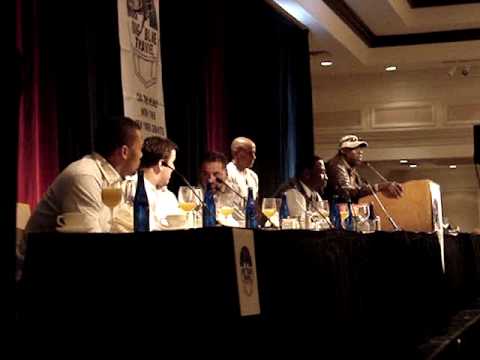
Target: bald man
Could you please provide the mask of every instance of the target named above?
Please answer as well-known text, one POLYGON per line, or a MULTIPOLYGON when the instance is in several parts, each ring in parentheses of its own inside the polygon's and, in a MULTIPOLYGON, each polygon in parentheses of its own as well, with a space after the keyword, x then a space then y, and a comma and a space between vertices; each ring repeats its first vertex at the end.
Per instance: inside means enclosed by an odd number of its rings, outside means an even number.
POLYGON ((255 200, 258 195, 259 183, 257 174, 251 169, 256 158, 256 145, 251 139, 244 137, 237 137, 232 142, 231 147, 232 161, 227 164, 227 172, 229 180, 233 183, 237 185, 240 190, 240 193, 246 198, 248 194, 248 187, 252 187, 255 200))

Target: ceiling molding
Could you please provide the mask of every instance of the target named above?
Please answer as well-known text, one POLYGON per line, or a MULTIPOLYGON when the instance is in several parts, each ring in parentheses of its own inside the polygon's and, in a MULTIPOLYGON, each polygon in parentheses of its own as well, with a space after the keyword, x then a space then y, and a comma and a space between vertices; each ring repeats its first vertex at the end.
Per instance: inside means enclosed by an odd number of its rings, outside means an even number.
POLYGON ((465 29, 445 31, 427 32, 411 34, 391 35, 376 35, 351 8, 344 0, 323 0, 326 5, 370 48, 386 47, 412 45, 439 43, 480 40, 480 29, 465 29))
POLYGON ((459 5, 476 3, 480 3, 480 1, 476 0, 407 0, 411 8, 416 8, 435 7, 442 6, 459 5))

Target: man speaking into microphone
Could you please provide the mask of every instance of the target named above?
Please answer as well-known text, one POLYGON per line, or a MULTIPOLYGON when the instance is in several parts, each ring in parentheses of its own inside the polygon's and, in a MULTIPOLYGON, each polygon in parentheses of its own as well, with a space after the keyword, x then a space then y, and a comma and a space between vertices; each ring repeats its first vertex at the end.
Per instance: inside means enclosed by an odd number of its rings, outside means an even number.
POLYGON ((357 203, 360 197, 372 194, 372 189, 376 192, 381 192, 390 197, 399 197, 403 195, 403 189, 402 185, 396 182, 390 182, 388 181, 375 184, 371 187, 360 177, 357 168, 362 164, 363 158, 363 149, 368 146, 367 142, 354 135, 348 135, 341 138, 339 141, 337 154, 327 162, 326 166, 328 178, 327 187, 325 193, 329 201, 335 195, 339 195, 339 202, 347 202, 349 198, 352 202, 357 203))
POLYGON ((231 207, 233 211, 232 215, 235 222, 228 225, 238 226, 244 223, 244 217, 245 199, 240 192, 242 190, 234 183, 229 181, 226 168, 227 160, 226 156, 223 153, 212 151, 205 154, 201 164, 199 177, 202 190, 204 194, 209 182, 213 192, 217 210, 221 211, 222 207, 225 206, 231 207))

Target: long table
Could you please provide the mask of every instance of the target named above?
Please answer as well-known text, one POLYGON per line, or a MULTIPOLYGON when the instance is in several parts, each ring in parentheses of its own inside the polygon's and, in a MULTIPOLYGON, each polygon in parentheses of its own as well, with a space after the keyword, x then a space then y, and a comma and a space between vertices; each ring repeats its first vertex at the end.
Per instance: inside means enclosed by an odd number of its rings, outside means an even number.
POLYGON ((445 273, 442 268, 439 243, 435 234, 402 232, 362 234, 343 231, 320 231, 289 230, 279 231, 254 230, 254 239, 260 314, 241 317, 232 228, 220 228, 128 234, 81 234, 47 233, 31 234, 28 240, 23 280, 19 287, 19 318, 23 320, 44 321, 74 324, 78 322, 119 323, 129 320, 142 320, 163 328, 172 323, 198 324, 204 322, 229 322, 246 328, 267 329, 283 336, 301 336, 303 343, 331 345, 347 344, 369 348, 375 343, 408 350, 445 327, 449 314, 480 294, 480 237, 467 234, 445 237, 445 273))

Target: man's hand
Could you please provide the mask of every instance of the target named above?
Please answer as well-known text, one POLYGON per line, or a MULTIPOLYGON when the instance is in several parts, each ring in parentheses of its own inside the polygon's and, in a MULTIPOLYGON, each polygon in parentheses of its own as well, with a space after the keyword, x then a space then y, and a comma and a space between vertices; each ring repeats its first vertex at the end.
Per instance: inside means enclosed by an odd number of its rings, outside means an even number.
POLYGON ((397 198, 403 196, 403 192, 404 192, 403 188, 401 184, 396 182, 387 182, 383 183, 377 184, 376 188, 380 191, 386 196, 388 197, 397 198))

